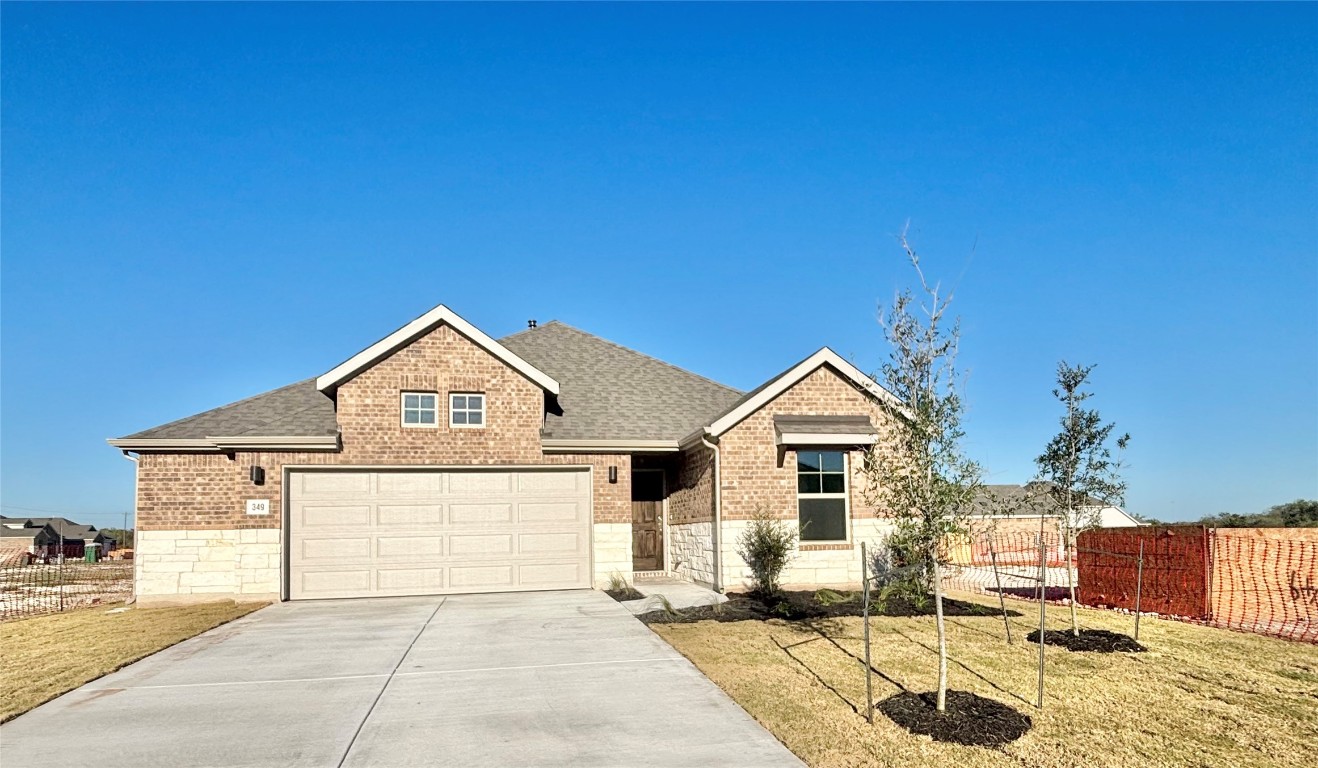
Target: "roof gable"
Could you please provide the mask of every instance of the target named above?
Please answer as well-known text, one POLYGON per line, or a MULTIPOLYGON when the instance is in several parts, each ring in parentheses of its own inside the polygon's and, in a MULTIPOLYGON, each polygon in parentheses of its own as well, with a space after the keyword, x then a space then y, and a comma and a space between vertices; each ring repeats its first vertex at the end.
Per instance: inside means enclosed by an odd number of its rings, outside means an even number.
POLYGON ((828 347, 824 347, 813 354, 745 395, 716 417, 705 429, 705 433, 718 437, 820 368, 827 365, 863 392, 900 411, 904 411, 905 405, 894 395, 828 347))
POLYGON ((342 363, 316 379, 315 384, 319 391, 328 393, 359 373, 441 325, 447 325, 469 339, 487 352, 552 394, 559 394, 559 382, 484 333, 444 305, 440 304, 342 363))

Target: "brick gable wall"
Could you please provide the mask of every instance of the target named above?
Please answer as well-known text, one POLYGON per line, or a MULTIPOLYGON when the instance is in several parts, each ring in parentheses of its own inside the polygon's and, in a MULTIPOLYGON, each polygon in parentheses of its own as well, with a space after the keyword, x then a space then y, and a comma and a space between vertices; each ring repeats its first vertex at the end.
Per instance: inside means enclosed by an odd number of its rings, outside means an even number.
POLYGON ((473 464, 539 463, 541 455, 540 430, 543 423, 544 395, 540 387, 446 325, 439 327, 338 387, 336 409, 342 437, 344 463, 473 464), (448 426, 448 397, 451 392, 484 392, 486 399, 486 426, 480 429, 448 426), (434 427, 406 427, 402 426, 400 393, 406 389, 438 394, 439 424, 434 427))
MULTIPOLYGON (((880 447, 891 432, 889 416, 880 405, 827 365, 812 373, 725 433, 720 440, 722 519, 730 521, 751 519, 759 507, 780 518, 795 520, 797 516, 797 483, 795 450, 779 450, 772 419, 776 415, 868 415, 880 434, 880 447)), ((862 471, 862 451, 853 449, 848 455, 850 509, 852 519, 873 518, 877 510, 866 499, 867 480, 862 471)))
POLYGON ((446 325, 439 327, 340 386, 336 403, 342 438, 342 452, 238 452, 234 454, 141 454, 138 464, 137 523, 139 530, 199 530, 281 528, 284 465, 348 465, 589 465, 594 467, 594 522, 630 524, 630 457, 626 455, 544 455, 540 449, 540 433, 544 404, 543 390, 446 325), (483 391, 487 399, 487 425, 481 429, 448 427, 448 392, 483 391), (438 393, 439 423, 435 428, 402 427, 400 391, 413 389, 438 393), (245 515, 244 499, 270 499, 272 515, 252 517, 245 515), (250 483, 249 466, 265 468, 266 484, 259 486, 250 483), (608 466, 618 466, 618 483, 608 483, 608 466))

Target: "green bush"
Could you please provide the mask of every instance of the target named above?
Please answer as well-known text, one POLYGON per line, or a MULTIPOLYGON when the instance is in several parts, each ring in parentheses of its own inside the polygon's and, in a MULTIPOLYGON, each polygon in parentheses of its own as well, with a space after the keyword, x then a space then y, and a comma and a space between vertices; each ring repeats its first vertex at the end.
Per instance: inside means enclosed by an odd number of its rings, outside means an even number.
POLYGON ((762 509, 756 511, 749 527, 740 535, 737 545, 737 552, 747 564, 752 574, 752 591, 763 596, 777 595, 781 589, 780 580, 782 572, 790 561, 795 546, 796 532, 782 520, 773 517, 762 509))
POLYGON ((881 544, 871 553, 870 572, 876 591, 871 601, 882 609, 887 607, 894 598, 903 601, 922 609, 932 598, 932 567, 927 554, 919 545, 917 536, 911 531, 899 528, 886 537, 881 544))

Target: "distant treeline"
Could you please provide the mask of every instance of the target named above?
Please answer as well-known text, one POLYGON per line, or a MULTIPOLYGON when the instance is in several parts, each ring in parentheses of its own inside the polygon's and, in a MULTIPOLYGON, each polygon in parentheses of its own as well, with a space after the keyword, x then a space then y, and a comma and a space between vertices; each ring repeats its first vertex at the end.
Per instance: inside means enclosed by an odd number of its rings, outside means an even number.
MULTIPOLYGON (((1289 503, 1274 506, 1263 512, 1250 514, 1222 513, 1204 517, 1191 523, 1217 528, 1297 528, 1318 527, 1318 500, 1297 500, 1289 503)), ((1154 524, 1161 524, 1158 520, 1146 519, 1145 521, 1154 524)))

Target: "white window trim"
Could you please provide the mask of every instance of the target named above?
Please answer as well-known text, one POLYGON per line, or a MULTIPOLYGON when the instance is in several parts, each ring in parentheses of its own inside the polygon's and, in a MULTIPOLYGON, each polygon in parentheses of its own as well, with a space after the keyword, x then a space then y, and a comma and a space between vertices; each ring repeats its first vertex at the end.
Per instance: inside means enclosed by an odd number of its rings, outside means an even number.
MULTIPOLYGON (((822 446, 813 450, 827 452, 837 452, 842 453, 844 489, 842 493, 825 493, 803 494, 806 499, 831 499, 842 498, 844 502, 844 521, 845 539, 824 540, 820 539, 804 540, 800 538, 800 502, 803 496, 799 489, 799 463, 793 468, 796 486, 798 535, 798 548, 802 546, 840 544, 850 544, 852 531, 850 501, 851 480, 850 465, 850 452, 846 450, 837 451, 830 446, 822 446)), ((810 451, 812 448, 802 447, 793 452, 798 453, 802 450, 810 451)))
POLYGON ((409 429, 437 429, 439 425, 438 420, 438 393, 433 391, 405 390, 400 393, 400 422, 403 427, 409 429), (435 398, 435 403, 433 409, 416 408, 418 412, 426 410, 433 410, 435 419, 432 423, 419 423, 411 424, 406 422, 405 415, 408 409, 405 404, 407 395, 430 396, 435 398))
MULTIPOLYGON (((449 406, 448 410, 450 417, 449 424, 450 428, 459 429, 484 429, 488 421, 488 398, 485 392, 449 392, 449 406), (458 396, 467 397, 472 395, 480 396, 482 405, 479 411, 481 415, 481 424, 464 424, 454 423, 453 418, 454 411, 453 398, 458 396)), ((459 409, 467 413, 474 412, 471 408, 459 409)))

